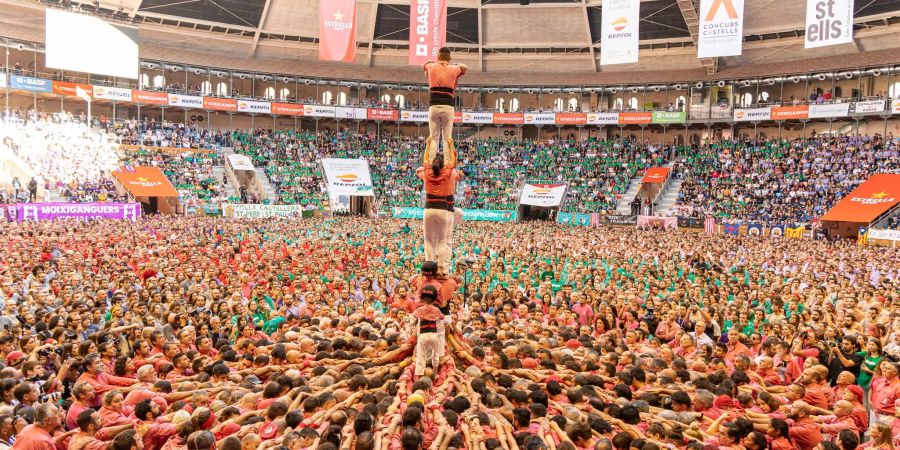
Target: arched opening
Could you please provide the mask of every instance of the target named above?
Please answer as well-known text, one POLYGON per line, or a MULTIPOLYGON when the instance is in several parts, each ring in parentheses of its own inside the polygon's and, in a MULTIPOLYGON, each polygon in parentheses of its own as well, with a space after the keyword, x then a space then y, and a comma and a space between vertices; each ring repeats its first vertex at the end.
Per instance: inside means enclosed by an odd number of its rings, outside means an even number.
POLYGON ((557 98, 554 102, 554 110, 558 112, 560 112, 564 110, 565 104, 563 99, 561 98, 557 98))
POLYGON ((898 98, 899 95, 900 97, 900 82, 896 82, 889 88, 888 93, 889 97, 893 99, 894 98, 898 98))
POLYGON ((347 102, 348 98, 346 93, 344 92, 340 92, 337 97, 338 101, 338 105, 343 106, 347 104, 347 102))
POLYGON ((216 95, 218 96, 225 97, 229 95, 228 87, 227 83, 223 82, 219 82, 216 86, 216 95))
POLYGON ((391 102, 391 98, 390 94, 383 94, 381 98, 381 102, 389 104, 391 102))
POLYGON ((275 98, 275 88, 273 87, 267 87, 264 91, 263 95, 265 99, 272 100, 275 98))
POLYGON ((679 111, 683 111, 685 109, 686 103, 686 97, 682 95, 682 96, 677 97, 676 102, 676 107, 679 111))
POLYGON ((287 88, 283 88, 279 90, 279 99, 282 100, 287 100, 291 95, 291 91, 287 88))
POLYGON ((148 88, 150 85, 150 79, 148 74, 144 73, 140 75, 139 82, 139 88, 141 89, 148 88))
POLYGON ((770 97, 768 92, 766 91, 762 91, 759 95, 758 101, 761 103, 766 103, 769 101, 770 97))
POLYGON ((394 99, 398 108, 404 108, 405 106, 405 96, 401 94, 397 94, 394 99))
POLYGON ((568 100, 568 109, 571 111, 578 111, 579 107, 579 103, 578 99, 573 97, 568 100))
POLYGON ((624 102, 623 98, 619 97, 621 98, 616 98, 614 102, 614 108, 612 109, 619 110, 625 109, 624 108, 624 102))
POLYGON ((208 81, 203 81, 200 85, 200 91, 202 95, 210 95, 212 92, 212 84, 211 82, 207 80, 208 81))
POLYGON ((495 103, 495 108, 498 112, 502 113, 505 112, 505 100, 502 98, 498 98, 495 103))
POLYGON ((322 95, 322 104, 326 105, 330 105, 335 97, 331 91, 324 91, 322 95))
POLYGON ((509 101, 508 111, 513 112, 518 112, 519 110, 519 100, 516 98, 514 98, 509 101))
POLYGON ((631 97, 628 102, 628 108, 632 110, 638 110, 638 107, 639 103, 637 97, 631 97))
POLYGON ((745 107, 749 106, 753 104, 753 95, 748 92, 743 94, 740 98, 740 105, 745 107))
POLYGON ((155 75, 153 79, 153 88, 161 88, 165 87, 166 81, 165 82, 165 77, 162 75, 155 75))

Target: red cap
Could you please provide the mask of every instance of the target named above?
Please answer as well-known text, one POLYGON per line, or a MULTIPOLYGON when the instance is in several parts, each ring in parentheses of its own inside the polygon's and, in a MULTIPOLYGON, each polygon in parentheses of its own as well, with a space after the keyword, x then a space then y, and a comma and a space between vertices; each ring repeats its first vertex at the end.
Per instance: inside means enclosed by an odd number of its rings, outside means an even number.
POLYGON ((571 349, 576 349, 580 347, 582 347, 581 346, 580 342, 574 339, 571 339, 566 342, 565 346, 571 349))
POLYGON ((536 369, 540 366, 537 360, 532 358, 525 358, 521 361, 522 363, 523 368, 530 369, 536 369))
POLYGON ((17 361, 26 357, 25 353, 24 353, 20 351, 13 351, 7 356, 6 360, 7 366, 12 365, 17 361))
POLYGON ((864 393, 863 389, 860 386, 856 385, 851 385, 847 387, 847 390, 851 391, 857 398, 858 401, 861 402, 863 401, 864 393))

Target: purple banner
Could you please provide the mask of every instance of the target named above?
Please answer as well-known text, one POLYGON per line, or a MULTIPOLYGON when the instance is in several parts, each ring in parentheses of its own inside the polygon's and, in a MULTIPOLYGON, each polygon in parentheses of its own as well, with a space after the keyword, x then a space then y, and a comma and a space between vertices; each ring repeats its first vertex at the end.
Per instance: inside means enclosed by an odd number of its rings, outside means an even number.
POLYGON ((16 205, 8 210, 10 220, 23 221, 36 221, 62 219, 96 219, 101 218, 136 221, 141 214, 141 208, 140 203, 27 203, 16 205))

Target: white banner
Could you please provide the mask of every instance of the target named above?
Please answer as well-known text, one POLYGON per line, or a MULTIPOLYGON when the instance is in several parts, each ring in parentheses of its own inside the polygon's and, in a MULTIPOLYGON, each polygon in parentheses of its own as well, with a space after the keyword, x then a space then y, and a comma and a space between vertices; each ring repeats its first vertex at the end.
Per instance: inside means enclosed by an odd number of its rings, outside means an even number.
POLYGON ((331 106, 304 105, 304 116, 313 117, 335 117, 335 107, 331 106))
POLYGON ((400 112, 400 122, 428 122, 428 111, 405 110, 400 112))
POLYGON ((837 103, 835 104, 818 104, 809 106, 808 115, 809 118, 825 118, 844 117, 849 115, 849 103, 837 103))
POLYGON ((189 108, 194 108, 203 109, 203 97, 181 95, 177 94, 168 94, 168 102, 169 106, 189 108))
POLYGON ((586 118, 586 124, 591 125, 601 125, 618 124, 619 113, 587 113, 586 118))
POLYGON ((771 111, 769 107, 763 108, 735 109, 734 111, 733 118, 735 122, 758 121, 770 120, 771 116, 771 111))
POLYGON ((601 56, 601 65, 632 63, 638 62, 639 56, 639 18, 640 0, 604 0, 601 30, 602 39, 601 56))
POLYGON ((885 100, 876 100, 874 101, 866 101, 856 102, 854 105, 854 112, 859 114, 884 112, 885 108, 885 100))
POLYGON ((854 0, 807 0, 805 39, 805 49, 814 48, 853 42, 853 16, 854 0))
POLYGON ((893 99, 892 102, 892 113, 895 114, 900 114, 900 99, 893 99))
POLYGON ((97 99, 132 102, 132 89, 93 85, 93 98, 97 99))
POLYGON ((544 207, 554 207, 560 205, 566 189, 566 184, 530 184, 526 183, 523 187, 519 203, 524 205, 528 205, 544 207))
POLYGON ((328 185, 329 194, 332 197, 343 195, 354 196, 374 196, 373 186, 369 170, 369 166, 367 160, 363 159, 347 159, 323 158, 322 163, 328 185))
POLYGON ((5 89, 7 86, 7 77, 5 73, 0 73, 0 89, 5 89))
POLYGON ((237 109, 239 112, 243 112, 255 114, 271 114, 271 102, 264 102, 244 100, 239 100, 237 104, 237 109))
POLYGON ((524 124, 536 124, 541 125, 546 124, 555 125, 555 117, 556 117, 554 113, 524 113, 524 124))
POLYGON ((493 121, 493 113, 474 113, 464 112, 462 119, 463 123, 486 124, 491 124, 493 121))
POLYGON ((222 213, 223 217, 238 218, 270 218, 274 217, 283 218, 301 217, 305 206, 299 205, 274 205, 252 204, 222 204, 222 213))
POLYGON ((900 230, 877 230, 873 229, 868 231, 867 236, 870 239, 874 239, 896 241, 900 241, 900 230))
POLYGON ((699 16, 698 58, 705 58, 741 55, 742 50, 744 11, 744 0, 701 0, 699 16))
POLYGON ((367 120, 367 108, 338 107, 335 108, 335 109, 335 117, 339 119, 344 119, 367 120))
POLYGON ((233 170, 247 170, 251 171, 255 170, 254 166, 251 160, 248 156, 240 154, 230 154, 227 158, 233 170))

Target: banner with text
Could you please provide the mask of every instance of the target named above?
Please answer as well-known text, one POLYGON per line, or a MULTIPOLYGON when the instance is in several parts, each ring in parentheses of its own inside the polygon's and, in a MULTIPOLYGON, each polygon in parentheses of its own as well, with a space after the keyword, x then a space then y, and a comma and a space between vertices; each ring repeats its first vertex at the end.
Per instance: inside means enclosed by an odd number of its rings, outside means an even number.
POLYGON ((332 197, 343 195, 354 196, 374 196, 374 191, 367 160, 363 159, 349 159, 323 158, 322 163, 328 185, 329 194, 332 197))
POLYGON ((327 117, 331 118, 335 117, 335 107, 331 106, 304 105, 304 116, 315 117, 327 117))
POLYGON ((83 220, 94 219, 112 219, 136 221, 141 214, 141 208, 140 203, 23 203, 15 205, 15 221, 39 221, 61 219, 79 219, 83 220))
POLYGON ((167 94, 163 92, 133 90, 132 93, 132 101, 137 104, 154 105, 164 106, 168 105, 169 100, 167 94))
POLYGON ((132 100, 132 89, 111 87, 94 85, 93 88, 93 95, 95 99, 131 102, 132 100))
POLYGON ((303 216, 305 206, 299 205, 274 205, 252 204, 231 204, 227 203, 221 205, 222 217, 237 218, 299 218, 303 216))
POLYGON ((15 90, 20 90, 39 93, 48 93, 52 92, 52 84, 51 80, 30 77, 17 75, 12 75, 10 79, 9 88, 15 90))
POLYGON ((604 125, 619 124, 619 113, 586 113, 586 124, 591 125, 604 125))
POLYGON ((836 103, 834 104, 817 104, 809 106, 808 114, 808 118, 827 118, 844 117, 849 114, 849 103, 836 103))
POLYGON ((686 112, 677 112, 657 111, 652 113, 652 124, 682 124, 686 122, 686 112))
POLYGON ((463 115, 463 123, 480 124, 493 124, 493 113, 486 113, 464 112, 463 115))
POLYGON ((304 106, 300 104, 280 103, 272 103, 272 114, 279 115, 296 116, 300 116, 304 115, 304 106))
MULTIPOLYGON (((504 222, 511 222, 516 220, 517 216, 516 211, 493 210, 467 209, 463 209, 463 221, 481 221, 504 222)), ((393 218, 408 219, 415 219, 422 220, 424 213, 424 209, 417 207, 395 207, 391 209, 393 218)))
POLYGON ((446 44, 447 13, 447 0, 416 0, 411 2, 410 8, 409 41, 409 49, 408 64, 419 66, 430 60, 436 60, 438 50, 446 44))
POLYGON ((777 120, 805 119, 808 118, 809 106, 805 105, 801 105, 799 106, 781 106, 771 107, 771 120, 777 120))
POLYGON ((585 125, 587 120, 586 114, 582 113, 556 113, 555 121, 557 125, 585 125))
POLYGON ((68 96, 78 96, 78 92, 79 90, 85 93, 90 98, 92 98, 93 85, 79 84, 71 82, 53 81, 52 84, 52 91, 54 94, 68 96))
POLYGON ((701 0, 699 14, 698 58, 708 58, 741 55, 743 38, 744 0, 701 0))
POLYGON ((867 236, 869 239, 884 240, 896 241, 900 241, 900 230, 877 229, 873 229, 868 231, 867 236))
POLYGON ((640 0, 604 0, 601 29, 601 65, 621 64, 638 62, 639 56, 639 22, 640 0))
POLYGON ((885 100, 875 100, 873 101, 862 101, 854 103, 853 108, 853 112, 858 114, 862 114, 877 113, 884 112, 885 108, 885 100))
POLYGON ((271 114, 272 110, 270 102, 253 101, 245 100, 239 100, 237 106, 237 110, 240 112, 244 112, 254 114, 271 114))
POLYGON ((526 183, 523 187, 519 203, 523 205, 528 205, 544 207, 556 207, 561 204, 566 188, 566 184, 532 184, 526 183))
POLYGON ((619 124, 625 125, 644 124, 652 124, 652 113, 648 112, 623 112, 618 114, 619 124))
POLYGON ((493 113, 493 123, 500 125, 520 125, 524 124, 524 114, 518 113, 493 113))
POLYGON ((236 112, 238 107, 237 100, 233 99, 223 98, 207 97, 203 97, 203 109, 230 112, 236 112))
POLYGON ((900 99, 893 99, 892 102, 892 113, 895 114, 900 114, 900 99))
POLYGON ((761 121, 770 120, 771 118, 771 111, 770 107, 766 107, 762 108, 736 109, 734 111, 733 118, 735 122, 761 121))
POLYGON ((342 119, 365 120, 367 117, 367 110, 364 108, 342 107, 335 107, 335 117, 338 119, 342 119))
POLYGON ((428 111, 419 111, 405 110, 400 113, 400 122, 428 122, 428 111))
MULTIPOLYGON (((397 110, 387 109, 368 109, 367 116, 369 120, 397 121, 399 115, 397 110)), ((426 122, 427 120, 427 110, 426 112, 426 122)))
POLYGON ((174 94, 168 94, 168 102, 169 106, 201 109, 203 106, 203 98, 196 96, 190 96, 174 94))
POLYGON ((356 7, 356 0, 330 0, 319 2, 320 17, 319 24, 319 60, 351 62, 355 60, 357 44, 356 39, 356 7))
POLYGON ((807 0, 806 16, 805 45, 806 49, 849 43, 853 41, 853 30, 854 0, 807 0))
POLYGON ((524 113, 524 124, 545 125, 550 125, 555 124, 555 113, 524 113))

